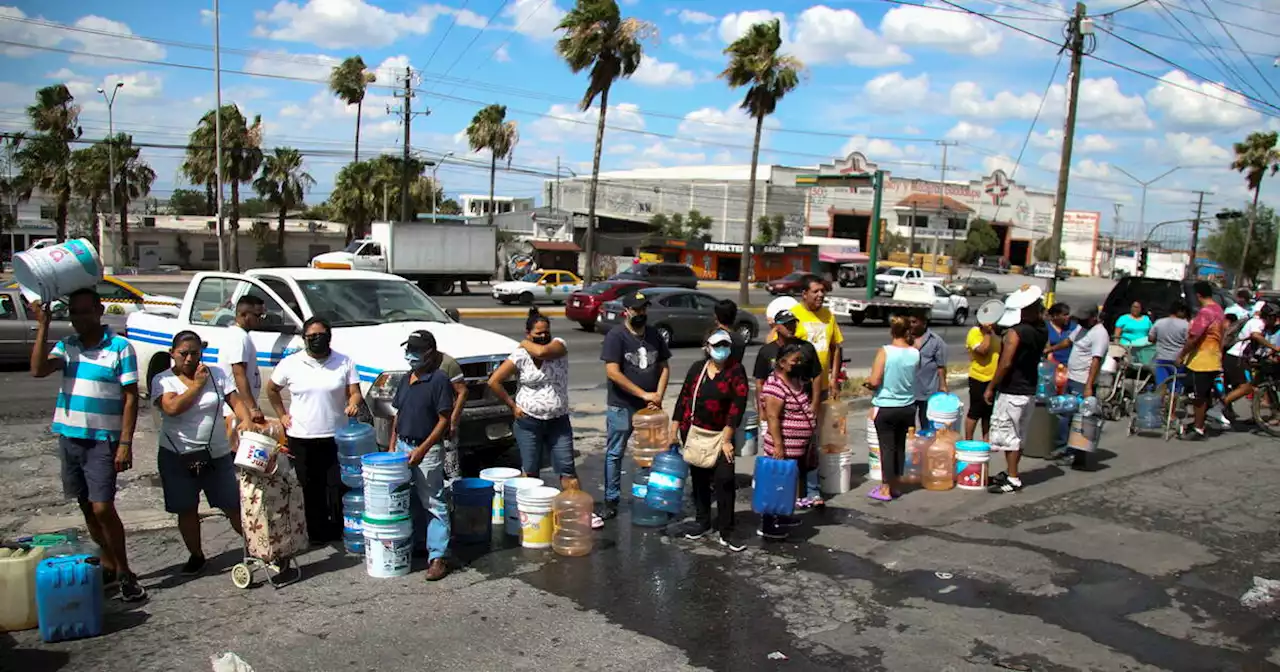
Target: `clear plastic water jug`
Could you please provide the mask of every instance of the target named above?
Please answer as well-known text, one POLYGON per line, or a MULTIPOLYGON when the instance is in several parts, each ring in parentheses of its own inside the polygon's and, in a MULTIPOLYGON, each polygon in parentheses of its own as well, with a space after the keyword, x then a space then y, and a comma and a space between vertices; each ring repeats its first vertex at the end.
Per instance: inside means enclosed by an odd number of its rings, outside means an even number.
POLYGON ((358 422, 355 418, 351 418, 347 425, 340 427, 335 434, 335 438, 340 456, 352 456, 357 457, 378 451, 375 429, 370 425, 358 422))
POLYGON ((948 430, 939 431, 933 442, 925 452, 922 482, 924 489, 938 491, 950 490, 954 487, 955 471, 955 446, 958 436, 955 432, 948 430))
POLYGON ((1039 401, 1047 401, 1056 391, 1056 382, 1055 380, 1057 363, 1051 360, 1048 360, 1039 362, 1037 377, 1036 396, 1039 401))
POLYGON ((848 437, 847 419, 850 407, 847 401, 832 399, 821 403, 820 416, 820 425, 818 429, 819 444, 823 452, 834 453, 845 452, 848 448, 848 437))
POLYGON ((357 554, 362 554, 364 550, 363 524, 362 519, 364 511, 364 499, 362 491, 354 490, 345 494, 342 499, 343 519, 343 540, 345 549, 348 553, 357 554))
POLYGON ((926 429, 918 433, 914 433, 909 437, 906 447, 903 473, 900 481, 905 484, 922 484, 924 465, 928 451, 937 438, 931 430, 926 429))
POLYGON ((594 543, 594 533, 591 526, 592 514, 594 503, 590 494, 580 489, 579 481, 575 477, 562 481, 563 490, 553 501, 554 529, 552 539, 552 548, 557 554, 574 557, 587 555, 592 550, 594 543))
POLYGON ((688 466, 678 451, 677 446, 672 446, 672 450, 658 455, 654 458, 645 499, 647 506, 656 510, 678 515, 683 511, 684 486, 689 476, 688 466))
POLYGON ((634 413, 632 421, 633 432, 631 449, 633 458, 638 467, 650 467, 655 456, 666 451, 671 444, 670 429, 670 418, 665 411, 645 408, 634 413))
POLYGON ((632 480, 632 489, 631 512, 633 525, 644 527, 659 527, 664 526, 670 522, 670 514, 650 507, 646 503, 650 473, 650 467, 637 467, 633 473, 632 480))
POLYGON ((1047 408, 1050 413, 1055 415, 1064 416, 1074 415, 1081 408, 1081 397, 1071 394, 1064 394, 1050 397, 1047 402, 1047 408))
POLYGON ((1137 395, 1136 404, 1136 423, 1138 429, 1150 431, 1160 429, 1163 425, 1162 408, 1162 394, 1155 392, 1148 392, 1137 395))

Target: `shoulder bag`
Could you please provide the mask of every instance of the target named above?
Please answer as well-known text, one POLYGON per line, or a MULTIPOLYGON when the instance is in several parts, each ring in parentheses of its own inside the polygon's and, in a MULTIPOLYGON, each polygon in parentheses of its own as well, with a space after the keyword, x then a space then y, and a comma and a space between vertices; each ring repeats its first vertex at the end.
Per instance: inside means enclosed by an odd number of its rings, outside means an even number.
MULTIPOLYGON (((206 469, 212 470, 214 464, 211 449, 213 434, 219 429, 218 425, 222 417, 221 412, 225 400, 217 384, 214 374, 210 372, 209 382, 217 395, 217 402, 214 406, 213 419, 209 436, 202 441, 195 441, 197 447, 183 451, 167 432, 162 432, 183 465, 193 476, 199 476, 202 471, 206 469)), ((200 394, 204 394, 202 386, 200 394)))
POLYGON ((694 389, 688 408, 689 428, 682 449, 682 456, 687 463, 694 467, 711 468, 716 464, 723 439, 722 432, 704 429, 693 424, 692 420, 693 410, 696 406, 702 381, 706 376, 707 365, 704 365, 694 389))

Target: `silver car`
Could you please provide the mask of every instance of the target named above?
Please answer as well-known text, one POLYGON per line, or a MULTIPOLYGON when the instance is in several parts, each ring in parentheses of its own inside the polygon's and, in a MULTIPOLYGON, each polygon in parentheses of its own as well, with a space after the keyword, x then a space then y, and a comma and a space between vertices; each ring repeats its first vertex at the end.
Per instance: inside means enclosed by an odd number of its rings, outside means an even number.
POLYGON ((978 276, 963 277, 943 285, 951 292, 965 296, 994 296, 998 290, 994 282, 984 277, 978 276))
MULTIPOLYGON (((0 363, 9 364, 24 364, 29 362, 33 341, 38 326, 35 314, 18 289, 0 289, 0 363)), ((49 327, 48 342, 51 344, 75 332, 68 321, 65 307, 54 310, 54 318, 49 327)))
MULTIPOLYGON (((656 287, 642 290, 651 302, 647 312, 649 325, 654 327, 668 345, 700 343, 710 328, 715 325, 714 307, 720 300, 704 292, 672 287, 656 287)), ((596 330, 604 334, 622 323, 625 312, 620 300, 604 303, 596 324, 596 330)), ((744 310, 739 310, 733 329, 744 343, 750 343, 759 333, 759 325, 754 315, 744 310)))

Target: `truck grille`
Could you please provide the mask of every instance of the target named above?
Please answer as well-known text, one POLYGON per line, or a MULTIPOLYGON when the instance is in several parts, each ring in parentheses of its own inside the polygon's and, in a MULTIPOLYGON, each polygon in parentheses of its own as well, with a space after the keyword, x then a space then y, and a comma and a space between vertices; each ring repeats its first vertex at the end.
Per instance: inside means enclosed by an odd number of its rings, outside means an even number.
MULTIPOLYGON (((487 406, 501 403, 488 387, 487 382, 490 376, 507 357, 497 356, 462 360, 458 360, 461 369, 467 386, 468 394, 466 406, 487 406)), ((504 387, 509 395, 514 395, 517 387, 517 381, 513 378, 505 382, 504 387)))

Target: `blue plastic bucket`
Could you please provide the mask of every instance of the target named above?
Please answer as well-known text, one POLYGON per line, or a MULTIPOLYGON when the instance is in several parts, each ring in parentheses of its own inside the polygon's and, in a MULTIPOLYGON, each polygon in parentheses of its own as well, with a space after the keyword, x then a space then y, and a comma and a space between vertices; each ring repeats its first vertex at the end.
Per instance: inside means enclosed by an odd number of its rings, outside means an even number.
POLYGON ((492 504, 495 493, 493 482, 482 478, 462 478, 453 482, 452 487, 453 502, 452 529, 454 539, 463 544, 472 544, 487 543, 491 540, 492 530, 492 504))

